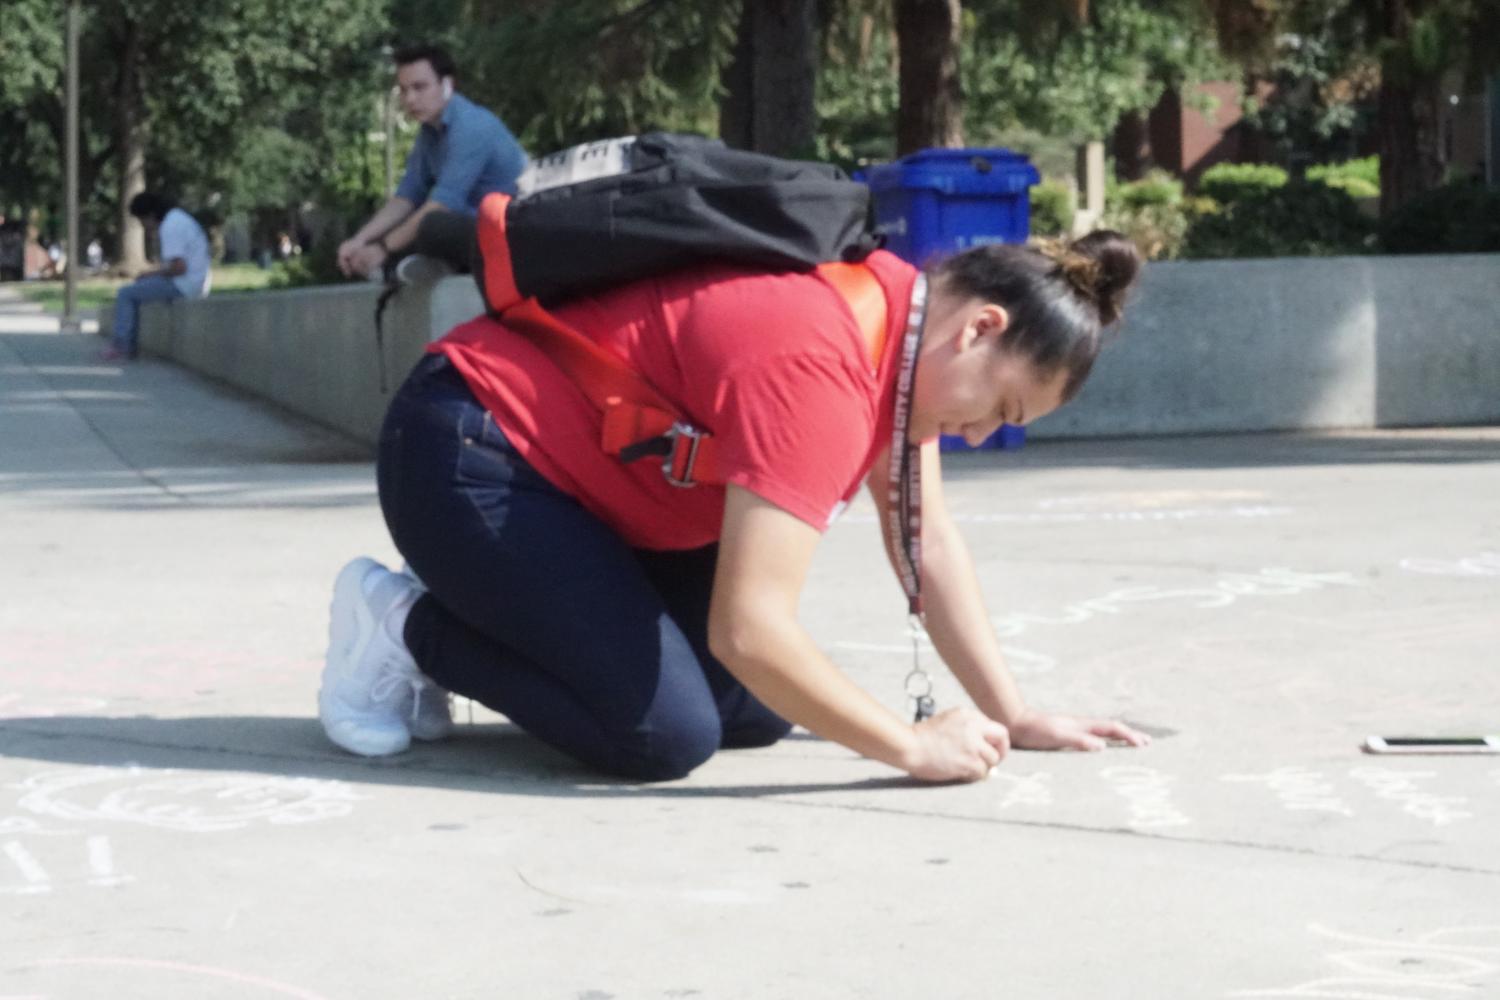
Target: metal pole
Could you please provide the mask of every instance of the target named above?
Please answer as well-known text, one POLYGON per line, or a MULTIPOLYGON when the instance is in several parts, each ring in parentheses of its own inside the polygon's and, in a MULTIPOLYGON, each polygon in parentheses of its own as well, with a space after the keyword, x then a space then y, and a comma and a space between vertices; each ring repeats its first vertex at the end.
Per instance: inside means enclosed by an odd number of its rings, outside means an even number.
POLYGON ((1490 187, 1500 187, 1500 72, 1488 78, 1485 91, 1485 148, 1486 182, 1490 187))
POLYGON ((396 88, 392 88, 387 91, 383 107, 384 162, 385 182, 385 195, 388 200, 395 192, 394 133, 396 125, 395 102, 396 88))
POLYGON ((76 332, 79 326, 77 315, 77 279, 82 257, 79 246, 79 50, 80 10, 78 0, 72 0, 68 5, 66 23, 66 179, 65 183, 66 242, 65 293, 63 327, 76 332))
MULTIPOLYGON (((396 184, 394 154, 397 87, 393 84, 388 84, 381 103, 382 131, 384 143, 384 193, 387 200, 394 194, 396 184)), ((383 64, 391 65, 395 49, 387 43, 380 48, 383 64)))

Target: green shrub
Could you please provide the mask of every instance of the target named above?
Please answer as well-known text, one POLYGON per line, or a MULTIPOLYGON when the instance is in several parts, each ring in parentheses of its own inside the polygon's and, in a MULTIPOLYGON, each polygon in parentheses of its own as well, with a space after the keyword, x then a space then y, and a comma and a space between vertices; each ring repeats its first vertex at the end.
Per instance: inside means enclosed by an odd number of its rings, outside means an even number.
POLYGON ((1184 240, 1181 255, 1192 258, 1277 257, 1284 256, 1328 256, 1368 252, 1373 242, 1372 224, 1359 210, 1353 198, 1342 190, 1325 184, 1302 182, 1248 194, 1223 205, 1219 212, 1196 212, 1184 240))
POLYGON ((1388 253, 1468 253, 1500 251, 1500 191, 1491 190, 1475 180, 1451 183, 1417 196, 1382 220, 1380 230, 1381 247, 1388 253))
POLYGON ((1185 202, 1181 182, 1165 172, 1153 171, 1141 180, 1121 183, 1112 180, 1106 184, 1105 210, 1101 225, 1121 232, 1133 240, 1148 259, 1169 259, 1177 256, 1188 226, 1189 208, 1185 202))
POLYGON ((1327 186, 1341 190, 1352 198, 1359 199, 1378 198, 1380 194, 1380 187, 1359 177, 1339 175, 1332 175, 1321 178, 1319 182, 1327 186))
POLYGON ((1048 236, 1066 235, 1071 231, 1075 214, 1073 188, 1066 180, 1046 179, 1030 190, 1030 231, 1033 235, 1048 236))
POLYGON ((1109 185, 1106 190, 1106 211, 1112 208, 1132 210, 1153 206, 1177 205, 1182 201, 1183 187, 1180 180, 1163 171, 1152 171, 1140 180, 1109 185))
POLYGON ((1191 224, 1191 216, 1184 204, 1150 204, 1137 207, 1120 207, 1106 212, 1101 226, 1119 231, 1133 241, 1148 260, 1173 259, 1180 256, 1183 242, 1191 224))
POLYGON ((1137 206, 1117 205, 1106 210, 1100 223, 1101 227, 1119 231, 1130 239, 1148 260, 1172 259, 1179 256, 1183 239, 1189 227, 1190 217, 1184 205, 1180 204, 1149 204, 1137 206))
POLYGON ((1380 193, 1379 156, 1372 156, 1340 163, 1318 165, 1308 169, 1306 175, 1309 180, 1317 181, 1342 190, 1357 199, 1378 198, 1380 193))
POLYGON ((273 266, 267 288, 290 288, 341 283, 349 280, 339 270, 337 264, 337 245, 330 239, 326 238, 319 241, 311 252, 289 258, 273 266))
POLYGON ((1342 182, 1346 179, 1356 180, 1379 190, 1380 180, 1379 155, 1372 155, 1364 158, 1310 167, 1305 174, 1309 180, 1320 180, 1333 186, 1343 186, 1342 182))
POLYGON ((1247 164, 1219 163, 1204 172, 1197 185, 1197 192, 1223 205, 1228 205, 1285 186, 1288 180, 1287 172, 1283 168, 1268 164, 1247 164))

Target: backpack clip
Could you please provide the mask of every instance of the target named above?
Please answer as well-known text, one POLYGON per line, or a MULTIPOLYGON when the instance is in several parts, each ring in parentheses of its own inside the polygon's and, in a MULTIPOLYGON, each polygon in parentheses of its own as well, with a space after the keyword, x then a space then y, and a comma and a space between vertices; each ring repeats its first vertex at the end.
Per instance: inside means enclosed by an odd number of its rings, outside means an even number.
POLYGON ((683 421, 676 421, 662 434, 639 441, 619 450, 618 455, 620 461, 627 464, 649 456, 662 456, 662 473, 668 483, 677 488, 693 488, 701 483, 694 476, 704 442, 712 436, 708 431, 700 430, 683 421))
POLYGON ((691 488, 699 484, 693 477, 701 443, 708 434, 678 420, 668 431, 665 436, 670 442, 670 449, 664 459, 662 469, 668 483, 677 488, 691 488))

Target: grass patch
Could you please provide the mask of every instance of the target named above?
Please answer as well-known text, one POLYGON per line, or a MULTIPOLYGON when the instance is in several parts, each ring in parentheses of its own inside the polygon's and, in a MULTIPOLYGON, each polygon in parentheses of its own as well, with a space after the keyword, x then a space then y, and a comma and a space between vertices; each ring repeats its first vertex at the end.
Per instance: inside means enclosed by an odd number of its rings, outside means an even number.
MULTIPOLYGON (((233 264, 212 267, 212 293, 253 291, 266 287, 273 272, 252 264, 233 264)), ((105 278, 86 278, 79 281, 77 288, 79 310, 97 310, 111 306, 117 289, 126 282, 121 279, 105 278)), ((64 281, 57 280, 14 283, 7 284, 28 300, 41 305, 48 311, 60 312, 64 309, 65 290, 64 281)))

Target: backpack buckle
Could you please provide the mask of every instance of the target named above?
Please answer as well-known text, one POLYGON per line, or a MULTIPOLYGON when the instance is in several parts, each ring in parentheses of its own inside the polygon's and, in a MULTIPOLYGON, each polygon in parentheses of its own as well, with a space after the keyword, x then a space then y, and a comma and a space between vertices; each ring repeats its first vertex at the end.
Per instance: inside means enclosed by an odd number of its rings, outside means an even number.
POLYGON ((699 484, 692 478, 698 457, 700 446, 707 433, 681 421, 676 421, 664 436, 671 442, 662 464, 663 474, 669 484, 679 488, 692 488, 699 484))

